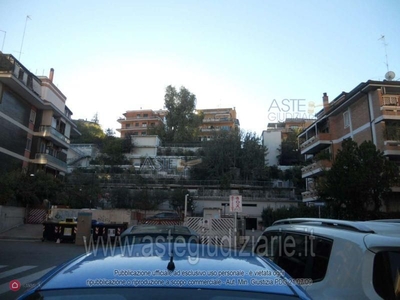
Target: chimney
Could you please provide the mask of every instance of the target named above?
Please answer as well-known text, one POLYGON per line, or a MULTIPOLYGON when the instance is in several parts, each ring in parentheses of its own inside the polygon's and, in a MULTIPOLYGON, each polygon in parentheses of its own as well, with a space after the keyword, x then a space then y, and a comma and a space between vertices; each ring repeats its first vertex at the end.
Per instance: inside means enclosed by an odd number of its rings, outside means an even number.
POLYGON ((327 95, 327 93, 323 93, 323 98, 322 96, 323 101, 323 105, 325 113, 328 110, 329 106, 329 99, 327 95))
POLYGON ((52 83, 53 81, 54 74, 54 70, 52 67, 50 70, 49 79, 52 83))

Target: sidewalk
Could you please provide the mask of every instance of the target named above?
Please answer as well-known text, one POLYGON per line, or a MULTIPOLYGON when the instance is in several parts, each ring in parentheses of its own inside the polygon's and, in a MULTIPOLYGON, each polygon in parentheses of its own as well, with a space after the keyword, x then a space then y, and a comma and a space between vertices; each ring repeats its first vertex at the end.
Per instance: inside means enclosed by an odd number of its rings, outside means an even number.
POLYGON ((41 224, 24 224, 19 226, 0 233, 0 241, 1 239, 14 240, 24 240, 37 241, 41 241, 43 234, 43 225, 41 224))

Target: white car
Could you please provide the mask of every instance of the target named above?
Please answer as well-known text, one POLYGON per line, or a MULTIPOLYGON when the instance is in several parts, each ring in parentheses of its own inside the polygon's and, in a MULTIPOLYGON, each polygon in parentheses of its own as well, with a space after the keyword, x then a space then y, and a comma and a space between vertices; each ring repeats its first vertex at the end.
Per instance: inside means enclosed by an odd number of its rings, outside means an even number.
POLYGON ((268 227, 258 239, 253 251, 262 256, 269 258, 283 269, 300 284, 305 283, 304 288, 313 299, 400 299, 400 220, 352 221, 326 219, 296 218, 276 221, 272 226, 268 227), (311 278, 313 284, 309 284, 311 278))

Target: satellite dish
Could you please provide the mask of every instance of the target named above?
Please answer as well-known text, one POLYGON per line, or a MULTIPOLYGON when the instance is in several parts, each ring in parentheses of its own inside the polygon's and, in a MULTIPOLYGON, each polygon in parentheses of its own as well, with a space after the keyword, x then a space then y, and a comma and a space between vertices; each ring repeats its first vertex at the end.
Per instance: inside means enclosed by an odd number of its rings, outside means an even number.
POLYGON ((386 80, 391 81, 395 78, 395 73, 392 71, 388 71, 385 75, 386 80))

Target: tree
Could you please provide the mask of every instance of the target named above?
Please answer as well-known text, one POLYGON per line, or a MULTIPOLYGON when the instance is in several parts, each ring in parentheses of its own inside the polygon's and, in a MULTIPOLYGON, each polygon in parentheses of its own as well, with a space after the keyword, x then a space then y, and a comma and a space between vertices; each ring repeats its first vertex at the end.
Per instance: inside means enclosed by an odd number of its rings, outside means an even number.
POLYGON ((175 211, 182 212, 184 211, 185 203, 185 195, 189 194, 189 196, 187 199, 187 211, 189 212, 193 212, 195 208, 193 197, 191 197, 189 191, 185 189, 177 189, 173 190, 170 196, 170 200, 169 201, 170 205, 175 211))
POLYGON ((242 143, 241 154, 240 161, 241 159, 241 172, 243 180, 258 180, 265 179, 266 172, 265 171, 265 157, 267 153, 267 148, 261 144, 261 138, 257 137, 255 133, 251 133, 247 132, 244 136, 242 143))
POLYGON ((391 191, 390 187, 399 179, 399 171, 397 165, 385 158, 382 152, 376 149, 375 145, 370 141, 365 141, 359 146, 352 139, 345 139, 342 143, 342 149, 338 151, 333 163, 331 169, 326 172, 326 176, 318 182, 317 189, 319 195, 332 209, 333 214, 335 218, 363 219, 367 218, 368 210, 378 212, 387 194, 391 191))
POLYGON ((126 153, 130 153, 132 146, 130 139, 126 138, 123 139, 115 137, 111 135, 107 135, 102 141, 100 147, 101 155, 98 156, 96 160, 100 162, 101 164, 105 165, 116 166, 114 165, 130 164, 130 163, 125 156, 126 153))
POLYGON ((166 93, 164 99, 164 104, 168 112, 166 116, 166 126, 162 125, 150 130, 150 134, 157 134, 163 142, 175 142, 179 143, 184 142, 191 142, 196 141, 203 116, 195 113, 196 105, 196 96, 184 87, 180 88, 179 93, 174 86, 173 88, 170 84, 166 89, 166 93))
POLYGON ((99 199, 102 192, 97 174, 95 173, 84 173, 80 170, 76 168, 66 179, 66 190, 68 197, 66 198, 64 203, 59 203, 62 204, 67 205, 72 208, 93 208, 98 206, 99 199))
POLYGON ((288 166, 297 165, 303 161, 302 156, 300 150, 298 146, 298 131, 288 132, 287 138, 283 140, 279 149, 280 154, 278 155, 279 165, 286 166, 288 166))
POLYGON ((202 163, 192 170, 194 177, 197 177, 198 174, 202 173, 202 170, 206 170, 207 178, 201 178, 204 179, 212 179, 229 181, 234 177, 233 170, 239 167, 239 163, 241 152, 241 143, 239 131, 223 131, 214 135, 212 139, 203 143, 203 152, 204 154, 202 163))
POLYGON ((105 133, 103 131, 101 127, 98 123, 85 121, 83 120, 78 120, 76 121, 75 121, 78 130, 81 134, 80 136, 76 137, 72 137, 71 140, 72 143, 82 143, 99 144, 104 137, 105 137, 105 133))

